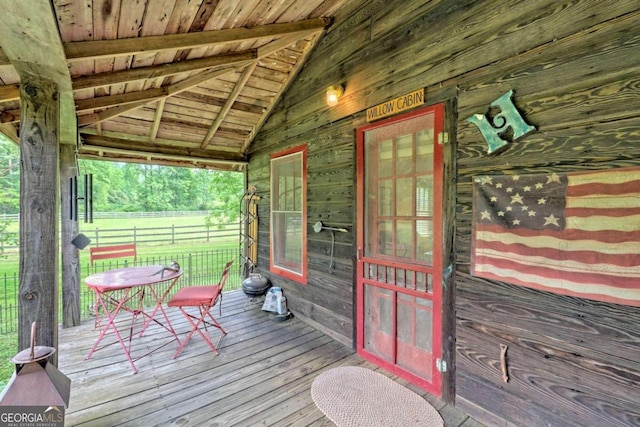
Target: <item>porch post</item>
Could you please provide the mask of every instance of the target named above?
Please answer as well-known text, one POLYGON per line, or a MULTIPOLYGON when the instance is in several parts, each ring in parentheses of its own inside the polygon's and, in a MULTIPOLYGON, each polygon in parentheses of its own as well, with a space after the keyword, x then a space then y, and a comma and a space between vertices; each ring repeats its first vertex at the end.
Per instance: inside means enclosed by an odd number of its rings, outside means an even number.
MULTIPOLYGON (((34 75, 22 74, 20 93, 21 97, 21 120, 20 143, 21 160, 20 175, 20 230, 19 234, 20 254, 18 310, 18 349, 30 348, 31 322, 37 322, 36 344, 57 348, 58 344, 58 237, 58 141, 59 119, 59 95, 57 83, 34 75)), ((57 352, 49 359, 57 367, 57 352)))
POLYGON ((62 322, 63 328, 71 327, 80 325, 80 274, 79 251, 71 242, 79 233, 78 221, 71 220, 70 198, 72 197, 69 186, 70 178, 77 175, 77 169, 75 161, 76 144, 71 145, 61 140, 60 149, 60 180, 61 244, 62 290, 62 322))

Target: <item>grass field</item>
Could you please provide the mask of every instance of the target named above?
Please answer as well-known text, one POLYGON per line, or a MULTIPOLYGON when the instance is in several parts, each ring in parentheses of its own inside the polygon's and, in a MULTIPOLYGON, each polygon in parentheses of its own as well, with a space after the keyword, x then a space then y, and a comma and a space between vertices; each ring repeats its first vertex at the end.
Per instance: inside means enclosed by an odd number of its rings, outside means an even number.
MULTIPOLYGON (((216 239, 212 242, 181 241, 175 244, 159 244, 137 245, 138 261, 153 258, 186 255, 216 249, 221 249, 237 247, 239 239, 238 237, 227 237, 220 239, 216 239)), ((127 229, 151 227, 161 227, 199 225, 204 225, 204 217, 165 217, 161 218, 117 219, 96 220, 91 224, 80 223, 80 231, 88 235, 97 228, 102 229, 127 229)), ((17 334, 12 333, 8 334, 0 334, 0 388, 4 388, 15 369, 10 360, 17 352, 17 334)), ((5 252, 0 258, 0 280, 6 275, 11 278, 19 272, 19 254, 17 250, 5 252)), ((89 264, 89 250, 80 250, 80 265, 85 266, 89 264)), ((18 231, 18 225, 16 221, 7 231, 18 231)), ((0 289, 0 294, 14 292, 13 289, 0 289)))

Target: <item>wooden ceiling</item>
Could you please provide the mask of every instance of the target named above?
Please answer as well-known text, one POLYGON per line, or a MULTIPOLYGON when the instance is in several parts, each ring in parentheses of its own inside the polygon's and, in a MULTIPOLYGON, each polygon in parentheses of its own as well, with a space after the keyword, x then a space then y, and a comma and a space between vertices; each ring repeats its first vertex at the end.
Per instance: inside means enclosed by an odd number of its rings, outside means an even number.
POLYGON ((52 0, 21 0, 13 2, 0 19, 0 43, 0 130, 16 139, 19 134, 20 106, 19 84, 29 72, 47 73, 50 67, 59 71, 54 74, 62 88, 69 87, 72 118, 64 122, 79 133, 78 156, 85 158, 235 170, 240 170, 245 162, 245 152, 273 108, 346 0, 52 0))

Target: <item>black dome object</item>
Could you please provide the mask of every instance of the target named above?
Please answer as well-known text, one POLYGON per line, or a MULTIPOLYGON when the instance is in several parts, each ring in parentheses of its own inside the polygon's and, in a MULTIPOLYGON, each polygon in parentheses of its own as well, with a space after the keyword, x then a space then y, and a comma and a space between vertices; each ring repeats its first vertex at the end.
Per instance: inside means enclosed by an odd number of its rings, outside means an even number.
POLYGON ((260 296, 265 295, 268 290, 271 286, 270 281, 265 277, 259 274, 252 274, 242 282, 242 289, 244 293, 248 296, 252 298, 260 296))

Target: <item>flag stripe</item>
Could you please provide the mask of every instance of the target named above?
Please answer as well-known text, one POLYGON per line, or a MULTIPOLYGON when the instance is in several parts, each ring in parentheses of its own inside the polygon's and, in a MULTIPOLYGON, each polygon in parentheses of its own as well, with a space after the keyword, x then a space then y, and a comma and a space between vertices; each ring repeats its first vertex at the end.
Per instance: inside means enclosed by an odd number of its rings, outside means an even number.
POLYGON ((610 270, 604 271, 595 269, 590 271, 585 268, 589 265, 572 262, 559 263, 537 264, 535 261, 541 257, 518 257, 501 254, 486 257, 481 253, 476 255, 475 261, 478 266, 475 270, 479 272, 492 270, 495 267, 502 268, 517 269, 525 273, 538 275, 542 278, 554 280, 560 278, 574 282, 603 285, 624 288, 632 288, 637 287, 637 281, 638 274, 637 269, 629 268, 622 268, 617 272, 610 270))
POLYGON ((570 177, 566 195, 569 197, 577 197, 595 195, 612 195, 633 194, 637 194, 640 184, 640 180, 630 180, 616 184, 606 183, 593 183, 573 185, 571 177, 570 177))
MULTIPOLYGON (((628 254, 616 247, 606 248, 609 250, 599 252, 595 250, 587 250, 587 248, 595 249, 598 247, 594 245, 571 250, 566 250, 550 247, 540 247, 538 248, 521 243, 507 244, 502 242, 490 241, 485 242, 478 242, 477 247, 476 254, 481 255, 493 254, 496 256, 512 254, 517 257, 525 257, 529 255, 535 255, 538 263, 548 265, 557 265, 562 270, 562 266, 555 263, 578 262, 584 266, 584 270, 592 269, 596 271, 602 269, 615 270, 623 273, 622 268, 628 268, 635 267, 635 274, 640 277, 640 266, 638 263, 638 254, 628 254)), ((535 244, 541 243, 537 241, 532 243, 535 244)))
POLYGON ((513 270, 504 270, 492 269, 492 271, 483 273, 482 277, 532 288, 561 294, 607 302, 636 306, 640 306, 640 289, 635 289, 624 292, 617 288, 613 288, 605 287, 600 285, 592 286, 580 284, 574 285, 565 281, 558 280, 553 283, 548 280, 542 280, 538 277, 529 275, 513 270), (552 284, 556 286, 549 286, 552 284))
POLYGON ((524 238, 530 237, 532 238, 528 245, 534 247, 575 247, 579 248, 598 247, 598 250, 603 251, 602 244, 611 244, 606 246, 607 248, 623 246, 623 249, 613 249, 626 253, 637 251, 640 240, 640 230, 631 232, 624 231, 615 231, 607 230, 590 232, 588 235, 580 230, 573 229, 561 231, 555 230, 543 230, 513 229, 508 233, 503 232, 504 230, 497 226, 477 226, 476 238, 482 240, 494 240, 501 241, 505 243, 513 243, 522 242, 524 238), (535 241, 541 241, 536 246, 535 241))

